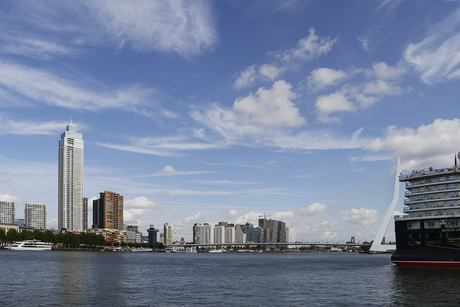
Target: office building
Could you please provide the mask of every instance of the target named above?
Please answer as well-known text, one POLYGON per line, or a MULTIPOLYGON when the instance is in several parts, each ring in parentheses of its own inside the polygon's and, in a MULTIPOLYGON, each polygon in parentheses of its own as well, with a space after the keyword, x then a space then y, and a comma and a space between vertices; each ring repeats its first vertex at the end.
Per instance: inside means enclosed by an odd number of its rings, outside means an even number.
POLYGON ((2 201, 0 201, 0 224, 14 224, 15 222, 15 209, 14 202, 2 201))
POLYGON ((96 200, 93 200, 93 228, 108 229, 112 229, 123 230, 123 196, 113 192, 107 191, 100 193, 100 198, 96 200))
POLYGON ((46 206, 42 204, 27 203, 25 204, 24 221, 24 225, 28 227, 30 227, 34 229, 46 229, 46 206))
POLYGON ((81 134, 77 132, 77 126, 71 123, 67 127, 65 132, 61 136, 59 143, 59 157, 58 180, 58 228, 70 231, 85 231, 83 197, 83 172, 84 142, 81 134))
POLYGON ((147 229, 148 235, 148 242, 151 243, 156 243, 158 242, 157 235, 158 231, 159 233, 159 229, 155 229, 154 226, 155 225, 150 225, 150 228, 147 229))

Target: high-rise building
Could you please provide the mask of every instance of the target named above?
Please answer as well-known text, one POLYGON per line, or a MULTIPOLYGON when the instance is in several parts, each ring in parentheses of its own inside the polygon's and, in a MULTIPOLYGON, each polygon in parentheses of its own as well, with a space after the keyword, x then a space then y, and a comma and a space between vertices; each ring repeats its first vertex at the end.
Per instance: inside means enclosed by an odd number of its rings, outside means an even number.
POLYGON ((83 228, 84 230, 88 229, 88 198, 83 198, 83 228))
POLYGON ((84 142, 80 133, 77 133, 77 126, 71 123, 67 127, 65 132, 61 136, 59 143, 59 160, 58 183, 58 228, 70 231, 85 231, 83 197, 83 172, 84 142))
POLYGON ((100 198, 96 200, 93 200, 93 228, 112 229, 123 230, 123 196, 113 192, 106 191, 100 193, 100 198))
POLYGON ((164 230, 163 237, 164 241, 163 243, 167 246, 168 246, 173 243, 173 227, 171 223, 165 223, 164 226, 164 230))
POLYGON ((0 201, 0 224, 14 224, 15 222, 15 211, 14 202, 2 201, 0 201))
POLYGON ((159 233, 159 229, 155 229, 154 226, 155 225, 150 225, 150 227, 151 228, 147 229, 148 235, 148 242, 151 243, 156 243, 158 242, 157 235, 158 231, 159 233))
POLYGON ((25 219, 25 223, 24 221, 25 226, 31 227, 35 229, 46 229, 46 206, 42 204, 26 203, 25 206, 25 211, 24 215, 25 219))

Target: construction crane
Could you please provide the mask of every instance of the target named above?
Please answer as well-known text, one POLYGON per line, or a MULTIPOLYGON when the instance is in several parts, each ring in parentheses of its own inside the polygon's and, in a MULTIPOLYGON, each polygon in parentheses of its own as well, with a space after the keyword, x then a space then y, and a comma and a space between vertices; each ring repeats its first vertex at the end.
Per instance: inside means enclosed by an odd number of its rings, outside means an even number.
MULTIPOLYGON (((272 216, 271 215, 267 215, 265 212, 263 216, 262 215, 258 217, 261 218, 263 218, 263 228, 266 228, 267 227, 266 223, 267 219, 268 216, 272 216)), ((259 220, 259 227, 261 227, 260 223, 260 218, 259 220)))

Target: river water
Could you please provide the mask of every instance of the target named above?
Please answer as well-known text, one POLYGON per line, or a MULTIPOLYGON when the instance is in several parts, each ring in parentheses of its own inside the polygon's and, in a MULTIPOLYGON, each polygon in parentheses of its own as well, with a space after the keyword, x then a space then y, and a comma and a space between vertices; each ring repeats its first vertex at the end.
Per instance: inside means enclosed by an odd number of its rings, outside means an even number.
POLYGON ((212 254, 157 253, 45 252, 0 250, 0 306, 222 306, 452 306, 460 304, 460 268, 399 267, 391 264, 389 255, 369 255, 354 253, 234 253, 212 254))

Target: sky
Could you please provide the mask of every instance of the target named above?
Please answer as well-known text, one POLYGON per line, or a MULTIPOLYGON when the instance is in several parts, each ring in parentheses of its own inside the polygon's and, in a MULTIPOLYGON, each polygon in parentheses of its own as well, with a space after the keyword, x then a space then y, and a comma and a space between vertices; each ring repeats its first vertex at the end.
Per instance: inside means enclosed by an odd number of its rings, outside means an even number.
MULTIPOLYGON (((460 150, 460 120, 457 112, 460 87, 460 2, 419 0, 333 1, 324 0, 220 1, 7 1, 0 2, 0 199, 16 202, 16 216, 21 219, 25 202, 47 204, 47 228, 57 227, 57 194, 58 140, 70 121, 76 124, 85 141, 84 194, 90 201, 106 190, 124 195, 124 223, 138 225, 143 234, 150 224, 160 229, 165 222, 173 223, 175 239, 192 240, 192 224, 209 222, 255 223, 261 215, 284 221, 296 232, 297 239, 348 240, 351 234, 363 242, 371 234, 360 231, 379 217, 371 203, 356 203, 351 207, 333 207, 331 200, 349 189, 370 193, 379 186, 360 185, 364 180, 393 167, 399 155, 404 173, 427 167, 448 167, 453 165, 455 153, 460 150)), ((401 196, 396 210, 403 211, 401 196)))

